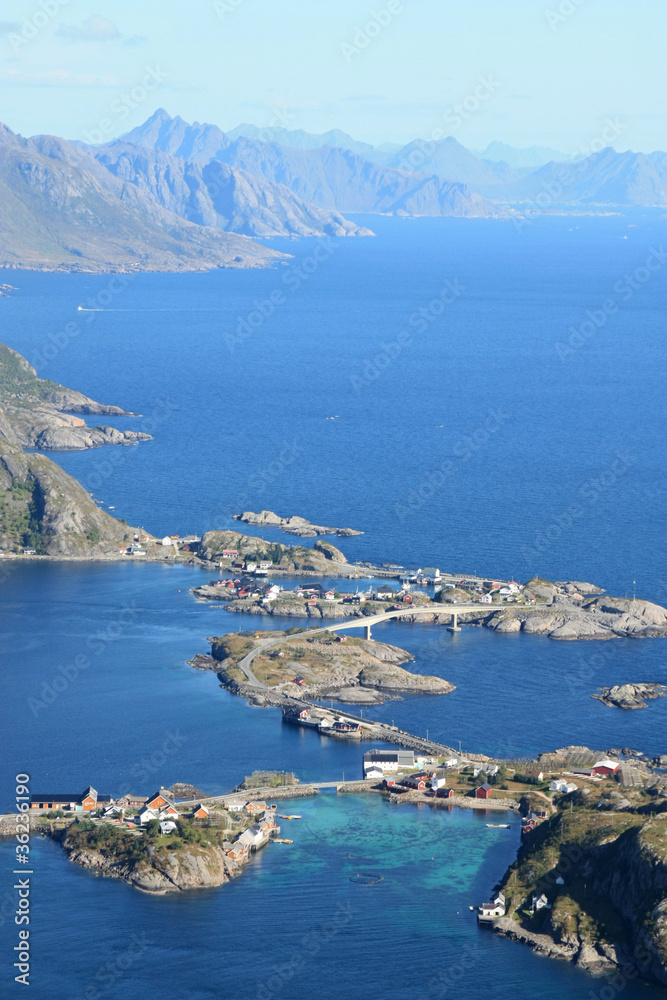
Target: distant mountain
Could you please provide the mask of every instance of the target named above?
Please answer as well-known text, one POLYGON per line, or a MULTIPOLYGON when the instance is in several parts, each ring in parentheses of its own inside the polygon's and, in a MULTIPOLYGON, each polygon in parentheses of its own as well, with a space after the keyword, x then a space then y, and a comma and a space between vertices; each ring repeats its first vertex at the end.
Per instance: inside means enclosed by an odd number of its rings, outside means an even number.
POLYGON ((240 137, 257 139, 268 142, 276 142, 284 146, 302 149, 313 149, 325 146, 332 146, 350 150, 370 159, 376 148, 370 144, 356 140, 340 129, 335 129, 319 134, 310 133, 300 129, 296 130, 289 130, 283 127, 269 126, 263 128, 250 124, 244 123, 225 133, 228 138, 233 141, 240 137))
POLYGON ((100 271, 111 270, 201 270, 223 266, 264 266, 284 256, 255 243, 243 236, 232 235, 184 221, 133 187, 121 181, 74 144, 47 135, 26 140, 0 124, 0 266, 60 270, 100 271))
POLYGON ((497 209, 462 183, 452 183, 429 172, 415 172, 385 167, 346 149, 327 146, 310 149, 299 149, 243 136, 233 140, 215 126, 196 124, 189 126, 179 117, 172 119, 161 109, 145 123, 123 136, 124 142, 163 152, 202 165, 218 161, 275 185, 282 184, 301 199, 330 211, 368 213, 392 213, 481 217, 497 215, 497 209))
POLYGON ((415 140, 394 153, 388 162, 389 167, 435 174, 441 178, 466 184, 478 193, 493 198, 499 185, 517 180, 523 175, 504 163, 495 163, 481 160, 451 136, 438 141, 415 140))
POLYGON ((532 200, 543 192, 554 192, 550 195, 553 204, 577 206, 630 206, 667 207, 667 154, 663 152, 644 154, 630 151, 619 153, 608 147, 586 158, 568 163, 550 163, 505 189, 504 196, 507 200, 518 202, 532 200))
POLYGON ((160 151, 141 148, 120 140, 98 150, 91 150, 96 160, 117 178, 134 186, 158 205, 193 223, 226 231, 257 237, 286 236, 321 236, 372 235, 370 231, 346 219, 338 212, 322 209, 299 198, 284 185, 274 184, 218 161, 201 164, 187 161, 160 151))
POLYGON ((568 155, 547 147, 533 146, 524 148, 514 147, 498 141, 493 141, 483 152, 473 151, 480 159, 496 162, 503 162, 514 168, 529 168, 534 169, 553 161, 563 161, 568 159, 568 155))

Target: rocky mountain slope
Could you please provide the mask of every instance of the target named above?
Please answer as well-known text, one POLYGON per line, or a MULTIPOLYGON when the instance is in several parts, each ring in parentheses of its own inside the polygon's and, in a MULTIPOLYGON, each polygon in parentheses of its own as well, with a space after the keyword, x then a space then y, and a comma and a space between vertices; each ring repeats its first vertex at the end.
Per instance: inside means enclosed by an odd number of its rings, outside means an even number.
POLYGON ((183 220, 140 192, 135 185, 127 186, 75 144, 51 137, 22 138, 0 124, 0 267, 79 271, 140 270, 191 271, 225 266, 240 267, 264 266, 285 259, 283 255, 255 243, 243 236, 233 235, 183 220))
POLYGON ((138 431, 121 431, 109 426, 89 427, 82 418, 72 415, 79 413, 115 416, 135 416, 119 407, 101 404, 74 390, 70 390, 50 380, 38 378, 36 372, 19 353, 0 343, 0 404, 21 447, 42 450, 66 450, 96 447, 106 444, 131 445, 138 441, 149 440, 151 435, 138 431))
POLYGON ((388 168, 344 148, 325 146, 307 149, 283 146, 276 142, 266 142, 241 135, 233 140, 214 125, 188 124, 178 117, 172 118, 161 108, 143 124, 123 136, 123 142, 170 154, 197 164, 225 163, 272 184, 283 184, 299 197, 324 209, 342 212, 395 213, 414 215, 484 217, 498 215, 496 208, 462 184, 444 180, 432 175, 388 168))
POLYGON ((581 968, 597 974, 623 970, 625 976, 645 978, 667 986, 667 800, 664 786, 655 782, 640 790, 624 788, 621 793, 612 779, 594 787, 585 787, 568 795, 556 796, 557 812, 525 837, 517 859, 501 881, 507 902, 507 916, 495 921, 494 930, 527 944, 539 953, 571 961, 581 968), (545 894, 548 905, 532 912, 532 899, 545 894))
POLYGON ((135 530, 100 510, 86 490, 60 467, 43 455, 23 452, 24 447, 85 448, 111 443, 130 444, 150 436, 139 432, 121 432, 105 427, 88 428, 81 419, 64 412, 125 414, 121 408, 97 403, 82 394, 36 376, 35 371, 20 354, 0 344, 0 553, 17 553, 29 546, 39 554, 81 556, 99 556, 107 553, 134 536, 135 530))

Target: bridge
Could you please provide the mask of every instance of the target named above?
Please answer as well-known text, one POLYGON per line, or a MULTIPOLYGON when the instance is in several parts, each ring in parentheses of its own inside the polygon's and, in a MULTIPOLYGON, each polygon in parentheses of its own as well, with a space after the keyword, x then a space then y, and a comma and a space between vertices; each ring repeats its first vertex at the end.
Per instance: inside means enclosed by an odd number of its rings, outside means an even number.
MULTIPOLYGON (((483 613, 489 605, 471 604, 415 606, 385 612, 369 616, 356 617, 342 622, 305 630, 303 634, 309 637, 326 632, 338 632, 363 627, 365 639, 371 639, 371 627, 389 620, 423 614, 451 616, 452 622, 448 629, 453 632, 461 631, 458 625, 458 616, 467 613, 483 613)), ((268 688, 259 681, 252 671, 251 665, 256 656, 268 649, 285 642, 287 638, 283 635, 278 638, 272 638, 260 644, 243 658, 238 664, 250 684, 265 690, 268 688)), ((513 604, 512 607, 520 607, 524 604, 513 604)))

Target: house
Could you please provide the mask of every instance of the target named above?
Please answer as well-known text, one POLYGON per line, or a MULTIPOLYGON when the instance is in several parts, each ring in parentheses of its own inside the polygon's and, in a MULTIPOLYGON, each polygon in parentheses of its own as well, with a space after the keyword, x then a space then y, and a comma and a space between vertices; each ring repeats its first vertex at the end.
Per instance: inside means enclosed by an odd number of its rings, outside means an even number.
POLYGON ((331 590, 327 590, 324 596, 325 600, 330 601, 334 601, 335 599, 335 591, 331 590))
POLYGON ((339 720, 333 723, 332 729, 337 732, 359 732, 361 728, 359 724, 346 720, 339 720))
POLYGON ((529 770, 525 772, 522 772, 529 776, 535 778, 540 782, 544 780, 544 773, 539 770, 529 770))
POLYGON ((492 603, 492 598, 490 593, 484 593, 477 599, 482 603, 488 604, 492 603))
POLYGON ((446 787, 442 786, 437 788, 436 795, 439 798, 449 798, 453 797, 454 793, 454 789, 450 787, 446 787))
POLYGON ((238 860, 245 856, 247 850, 245 844, 237 840, 237 841, 228 848, 225 852, 226 856, 232 860, 238 860))
POLYGON ((170 820, 160 821, 160 834, 169 834, 177 830, 177 824, 170 820))
POLYGON ((203 805, 200 803, 196 805, 193 811, 193 818, 202 819, 208 818, 210 814, 208 808, 203 805))
POLYGON ((65 809, 75 811, 91 811, 100 806, 108 806, 113 801, 110 795, 99 795, 93 787, 89 786, 81 793, 36 793, 30 795, 30 809, 36 809, 61 810, 65 809))
POLYGON ((171 547, 172 545, 172 540, 170 536, 164 536, 162 539, 160 544, 163 546, 167 546, 171 547))
POLYGON ((247 850, 256 850, 267 842, 269 838, 267 830, 259 823, 255 823, 241 834, 238 840, 243 843, 247 850))
POLYGON ((499 770, 499 765, 478 765, 473 768, 473 777, 478 777, 482 772, 488 776, 493 776, 497 774, 499 770))
POLYGON ((345 635, 340 634, 336 633, 333 639, 337 642, 346 642, 348 637, 345 635))
POLYGON ((176 808, 171 801, 161 789, 146 800, 145 805, 149 808, 157 812, 170 811, 177 815, 178 813, 176 808))
POLYGON ((592 767, 592 773, 603 776, 608 776, 616 773, 618 769, 618 763, 608 759, 604 759, 595 763, 592 767))
POLYGON ((478 908, 478 919, 482 920, 487 919, 504 916, 506 911, 506 903, 504 894, 500 892, 495 894, 489 902, 481 904, 478 908))
POLYGON ((122 817, 124 810, 116 804, 112 804, 105 809, 103 814, 104 818, 109 818, 122 817))
POLYGON ((415 766, 414 751, 410 750, 394 750, 372 749, 364 753, 363 758, 363 763, 364 769, 371 764, 375 764, 381 767, 384 773, 396 772, 400 770, 413 768, 415 766))
POLYGON ((545 894, 541 894, 539 897, 533 896, 531 908, 532 912, 538 911, 544 908, 551 908, 547 898, 545 894))
POLYGON ((138 813, 139 822, 142 826, 151 821, 158 819, 158 813, 151 809, 146 806, 142 806, 138 813))
POLYGON ((304 678, 302 677, 297 677, 293 679, 292 683, 293 683, 300 686, 304 686, 306 682, 304 678))
POLYGON ((492 787, 486 782, 476 788, 475 793, 475 797, 481 799, 487 799, 491 797, 492 787))
POLYGON ((578 786, 576 784, 568 782, 565 779, 562 778, 551 781, 550 786, 550 790, 566 794, 577 790, 578 786))
POLYGON ((147 801, 147 796, 137 796, 130 793, 126 793, 117 800, 116 804, 122 808, 135 809, 140 809, 147 801))
POLYGON ((380 765, 372 764, 364 769, 364 780, 381 780, 383 776, 383 771, 380 765))
POLYGON ((266 810, 266 802, 262 801, 247 801, 244 807, 245 811, 252 815, 257 814, 264 814, 266 810))
POLYGON ((222 557, 228 559, 236 559, 238 556, 238 550, 234 549, 224 549, 222 552, 222 557))
POLYGON ((576 767, 572 767, 570 770, 572 774, 581 776, 582 777, 591 777, 593 773, 592 768, 576 767))
POLYGON ((381 584, 375 587, 373 594, 374 600, 386 600, 396 598, 396 593, 393 588, 385 584, 381 584))
POLYGON ((461 764, 461 758, 457 757, 458 756, 454 756, 444 760, 443 765, 447 769, 457 767, 461 764))
POLYGON ((260 560, 258 564, 258 569, 263 570, 267 570, 273 567, 273 562, 270 560, 260 560))
POLYGON ((34 555, 37 551, 33 548, 29 547, 25 547, 22 552, 26 555, 34 555))
POLYGON ((428 773, 424 772, 419 772, 405 777, 402 782, 406 787, 418 790, 422 790, 426 788, 427 783, 430 783, 430 777, 428 773))

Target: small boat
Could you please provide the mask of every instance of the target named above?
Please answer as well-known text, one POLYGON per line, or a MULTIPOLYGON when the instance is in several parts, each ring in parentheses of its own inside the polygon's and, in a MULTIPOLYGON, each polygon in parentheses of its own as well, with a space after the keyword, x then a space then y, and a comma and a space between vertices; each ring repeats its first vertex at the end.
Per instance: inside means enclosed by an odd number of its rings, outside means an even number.
POLYGON ((292 844, 294 840, 282 838, 275 838, 275 842, 277 843, 292 844))
POLYGON ((302 819, 301 815, 297 815, 295 814, 291 815, 283 814, 279 814, 279 818, 284 819, 290 820, 297 819, 302 819))
POLYGON ((487 828, 497 828, 508 829, 510 828, 510 824, 498 824, 488 823, 486 824, 487 828))

